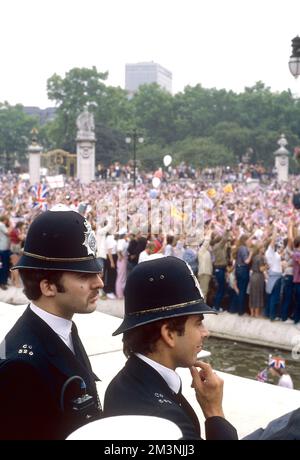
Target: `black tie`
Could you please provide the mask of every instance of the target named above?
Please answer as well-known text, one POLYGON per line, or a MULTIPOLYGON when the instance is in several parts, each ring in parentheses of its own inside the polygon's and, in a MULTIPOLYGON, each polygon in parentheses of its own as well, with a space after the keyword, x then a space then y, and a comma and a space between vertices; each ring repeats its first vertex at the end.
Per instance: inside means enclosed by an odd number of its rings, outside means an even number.
POLYGON ((180 385, 180 389, 179 391, 175 396, 176 399, 179 404, 189 417, 191 420, 195 428, 195 430, 200 437, 200 426, 198 418, 195 412, 189 403, 183 395, 182 392, 182 388, 180 385))
POLYGON ((79 337, 77 328, 75 324, 76 323, 72 323, 72 327, 71 332, 72 339, 74 351, 76 357, 85 368, 90 369, 90 364, 88 360, 87 356, 81 341, 79 337))

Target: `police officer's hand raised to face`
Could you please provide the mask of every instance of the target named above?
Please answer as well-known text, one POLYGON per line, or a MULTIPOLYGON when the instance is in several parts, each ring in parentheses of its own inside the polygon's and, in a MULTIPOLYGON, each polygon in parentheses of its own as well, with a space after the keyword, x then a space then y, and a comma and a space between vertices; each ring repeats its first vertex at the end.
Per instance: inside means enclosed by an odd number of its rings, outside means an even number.
POLYGON ((149 415, 167 419, 175 423, 182 431, 183 439, 202 439, 199 421, 193 408, 183 395, 184 385, 176 371, 177 367, 190 368, 197 400, 205 416, 205 436, 207 440, 237 440, 237 430, 224 418, 222 407, 222 397, 223 381, 215 375, 210 366, 198 360, 198 356, 209 333, 203 322, 205 314, 216 314, 216 311, 205 303, 199 283, 190 266, 179 258, 168 256, 139 263, 128 276, 125 288, 125 315, 122 323, 113 335, 123 333, 124 354, 128 359, 125 365, 109 384, 106 390, 104 402, 104 414, 108 417, 119 415, 149 415))
POLYGON ((222 406, 223 392, 223 385, 224 381, 214 372, 209 364, 202 361, 197 361, 190 369, 193 380, 191 385, 195 390, 196 397, 203 412, 205 418, 216 416, 224 417, 222 406))

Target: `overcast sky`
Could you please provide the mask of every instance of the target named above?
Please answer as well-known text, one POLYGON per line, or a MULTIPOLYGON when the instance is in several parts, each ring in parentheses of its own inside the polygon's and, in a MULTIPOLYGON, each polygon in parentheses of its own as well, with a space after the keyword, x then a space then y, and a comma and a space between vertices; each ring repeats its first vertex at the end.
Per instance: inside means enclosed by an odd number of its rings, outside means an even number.
POLYGON ((109 71, 108 84, 125 88, 125 64, 153 60, 173 72, 173 93, 182 91, 185 86, 200 83, 206 88, 212 87, 230 89, 239 92, 261 80, 275 91, 281 91, 289 88, 300 95, 300 79, 296 80, 289 73, 288 62, 291 51, 291 39, 300 33, 300 0, 0 0, 0 32, 1 54, 0 81, 0 103, 6 100, 11 104, 35 105, 44 108, 55 104, 47 99, 46 80, 55 73, 62 76, 73 67, 87 67, 96 66, 99 71, 109 71))

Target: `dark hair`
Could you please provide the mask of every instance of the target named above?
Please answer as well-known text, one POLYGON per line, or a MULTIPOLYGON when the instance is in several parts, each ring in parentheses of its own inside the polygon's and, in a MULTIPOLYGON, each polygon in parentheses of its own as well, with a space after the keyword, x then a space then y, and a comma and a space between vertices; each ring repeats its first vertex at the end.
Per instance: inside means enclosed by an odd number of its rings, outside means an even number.
POLYGON ((64 292, 64 288, 60 283, 61 278, 64 272, 56 270, 48 270, 26 269, 19 269, 20 276, 22 280, 24 287, 24 292, 27 298, 31 300, 36 300, 40 298, 42 294, 40 287, 40 282, 45 279, 51 283, 56 285, 58 292, 64 292))
POLYGON ((167 235, 166 242, 168 244, 173 245, 174 241, 174 236, 172 235, 167 235))
POLYGON ((161 327, 166 323, 170 331, 176 331, 180 335, 184 335, 185 329, 185 324, 189 316, 182 316, 155 321, 148 324, 136 327, 123 333, 123 351, 126 357, 130 357, 134 353, 139 353, 147 355, 149 353, 155 351, 156 343, 161 336, 161 327))
POLYGON ((245 246, 248 239, 249 239, 249 235, 245 233, 241 235, 237 243, 237 249, 238 249, 243 246, 245 246))

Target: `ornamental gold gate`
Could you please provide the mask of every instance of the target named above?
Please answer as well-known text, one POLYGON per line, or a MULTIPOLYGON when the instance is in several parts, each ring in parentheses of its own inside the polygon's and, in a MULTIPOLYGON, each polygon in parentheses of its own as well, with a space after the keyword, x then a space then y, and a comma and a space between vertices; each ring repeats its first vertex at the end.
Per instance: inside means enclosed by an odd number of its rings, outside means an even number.
POLYGON ((62 174, 68 177, 76 177, 76 155, 68 152, 61 149, 54 149, 56 150, 49 151, 41 154, 41 167, 47 168, 48 171, 48 175, 55 175, 62 174))

